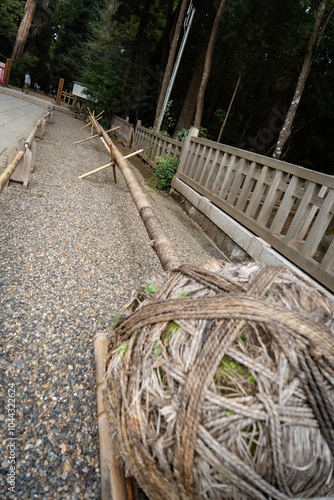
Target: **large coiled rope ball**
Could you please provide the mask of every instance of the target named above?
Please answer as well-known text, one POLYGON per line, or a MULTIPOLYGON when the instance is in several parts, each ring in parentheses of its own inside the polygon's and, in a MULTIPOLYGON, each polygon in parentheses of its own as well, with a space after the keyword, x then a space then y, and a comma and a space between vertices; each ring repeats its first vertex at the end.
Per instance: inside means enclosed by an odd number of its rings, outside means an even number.
POLYGON ((164 500, 195 499, 222 499, 226 500, 308 498, 334 495, 334 335, 333 300, 328 296, 287 269, 256 264, 238 265, 213 263, 200 267, 185 265, 175 271, 158 275, 139 292, 126 310, 121 314, 112 334, 109 347, 104 402, 118 448, 126 467, 151 499, 164 500))

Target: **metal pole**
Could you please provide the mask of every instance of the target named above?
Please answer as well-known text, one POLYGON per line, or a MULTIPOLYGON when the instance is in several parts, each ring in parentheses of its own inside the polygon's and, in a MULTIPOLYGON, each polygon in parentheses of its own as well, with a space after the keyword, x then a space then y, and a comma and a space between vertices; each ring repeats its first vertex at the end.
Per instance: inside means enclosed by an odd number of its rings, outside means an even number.
POLYGON ((185 30, 184 34, 178 54, 177 58, 171 77, 167 90, 162 109, 158 122, 157 127, 157 133, 160 130, 165 112, 169 99, 171 92, 179 66, 182 56, 187 39, 193 19, 195 12, 195 8, 191 2, 188 9, 187 16, 184 23, 185 30))

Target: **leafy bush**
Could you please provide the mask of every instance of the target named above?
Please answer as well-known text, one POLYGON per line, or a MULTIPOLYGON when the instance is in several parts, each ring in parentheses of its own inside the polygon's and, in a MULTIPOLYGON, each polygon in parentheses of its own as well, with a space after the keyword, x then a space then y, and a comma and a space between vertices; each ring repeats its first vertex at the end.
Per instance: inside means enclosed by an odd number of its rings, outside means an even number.
POLYGON ((189 133, 189 129, 182 128, 182 129, 178 131, 175 138, 179 141, 183 143, 184 143, 185 140, 189 133))
POLYGON ((157 165, 156 169, 153 174, 153 178, 154 184, 158 189, 166 190, 168 191, 170 189, 172 180, 177 170, 180 160, 180 158, 176 156, 171 156, 167 158, 160 157, 156 157, 157 161, 157 165))
MULTIPOLYGON (((175 137, 177 141, 184 142, 189 133, 189 129, 182 128, 182 129, 178 131, 175 137)), ((195 127, 199 129, 198 137, 204 138, 208 138, 208 132, 206 128, 200 127, 195 127)))

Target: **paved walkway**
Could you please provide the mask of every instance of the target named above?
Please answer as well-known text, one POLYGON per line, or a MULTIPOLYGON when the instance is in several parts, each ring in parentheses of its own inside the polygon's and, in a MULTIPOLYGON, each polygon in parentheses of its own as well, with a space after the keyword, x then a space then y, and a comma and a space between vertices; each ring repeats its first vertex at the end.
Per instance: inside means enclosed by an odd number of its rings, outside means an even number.
POLYGON ((45 114, 45 109, 49 103, 46 101, 38 98, 34 98, 29 95, 11 89, 9 95, 4 88, 0 88, 0 158, 8 148, 17 144, 18 140, 22 137, 27 137, 30 133, 34 125, 34 120, 45 114))

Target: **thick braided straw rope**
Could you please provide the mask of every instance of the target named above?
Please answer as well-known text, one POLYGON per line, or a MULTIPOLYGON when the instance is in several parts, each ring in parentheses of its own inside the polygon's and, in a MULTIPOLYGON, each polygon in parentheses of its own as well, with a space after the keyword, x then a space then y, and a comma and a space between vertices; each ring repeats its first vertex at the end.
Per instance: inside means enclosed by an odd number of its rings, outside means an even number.
POLYGON ((109 348, 105 405, 125 464, 151 499, 260 499, 311 498, 317 496, 334 497, 334 404, 333 301, 285 268, 261 266, 255 263, 239 266, 213 263, 202 268, 184 265, 172 273, 159 275, 152 283, 157 291, 151 294, 139 293, 120 319, 114 330, 109 348))

